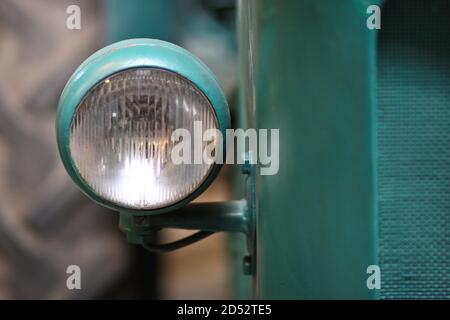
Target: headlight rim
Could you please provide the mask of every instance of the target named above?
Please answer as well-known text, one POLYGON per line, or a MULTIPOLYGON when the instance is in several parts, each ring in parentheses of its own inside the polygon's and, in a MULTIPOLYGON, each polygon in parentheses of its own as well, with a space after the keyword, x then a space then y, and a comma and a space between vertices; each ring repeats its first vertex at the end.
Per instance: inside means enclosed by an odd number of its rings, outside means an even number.
POLYGON ((215 163, 201 185, 192 193, 185 198, 169 206, 157 209, 133 209, 111 202, 97 194, 84 180, 79 173, 70 154, 70 129, 72 121, 78 106, 94 86, 117 73, 132 68, 157 68, 176 73, 193 83, 204 95, 209 101, 216 116, 219 129, 222 133, 225 153, 226 138, 226 131, 230 126, 230 117, 228 105, 224 94, 213 73, 196 57, 184 49, 168 42, 151 39, 130 39, 113 44, 102 49, 93 54, 78 67, 67 83, 63 91, 59 102, 56 125, 58 148, 65 168, 78 187, 92 200, 101 205, 120 212, 137 212, 141 215, 164 213, 181 207, 190 202, 198 196, 208 187, 218 174, 222 165, 215 163))

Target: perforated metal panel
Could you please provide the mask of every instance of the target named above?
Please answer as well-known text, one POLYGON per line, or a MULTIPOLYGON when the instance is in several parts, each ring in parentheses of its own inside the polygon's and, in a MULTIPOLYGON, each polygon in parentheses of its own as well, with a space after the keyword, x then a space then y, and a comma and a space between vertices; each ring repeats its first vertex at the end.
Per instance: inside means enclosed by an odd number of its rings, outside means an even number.
POLYGON ((379 38, 378 65, 378 126, 379 244, 379 258, 381 269, 381 298, 450 298, 450 107, 450 0, 387 0, 382 10, 382 28, 379 38))

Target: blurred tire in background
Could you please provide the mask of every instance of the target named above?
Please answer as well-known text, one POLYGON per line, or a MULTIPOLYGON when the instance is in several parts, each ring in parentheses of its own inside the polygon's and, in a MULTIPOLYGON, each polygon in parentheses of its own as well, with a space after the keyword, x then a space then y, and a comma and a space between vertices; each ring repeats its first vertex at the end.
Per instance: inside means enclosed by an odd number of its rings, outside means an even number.
MULTIPOLYGON (((234 1, 206 0, 135 0, 131 1, 101 0, 1 0, 0 5, 0 299, 83 299, 116 298, 225 298, 229 296, 227 284, 226 236, 216 235, 195 246, 159 258, 136 246, 128 244, 118 228, 118 215, 93 203, 76 188, 63 168, 57 152, 54 129, 55 114, 59 96, 67 80, 80 63, 97 50, 110 43, 124 39, 140 37, 155 38, 174 42, 197 54, 217 75, 231 101, 236 94, 236 50, 234 26, 234 1), (69 290, 66 285, 67 275, 66 270, 69 265, 78 265, 81 269, 81 290, 69 290), (81 10, 81 30, 71 30, 66 27, 69 5, 78 5, 81 10)), ((205 201, 231 199, 228 178, 223 174, 203 197, 205 201)), ((181 231, 163 232, 162 239, 166 241, 184 235, 181 231)))

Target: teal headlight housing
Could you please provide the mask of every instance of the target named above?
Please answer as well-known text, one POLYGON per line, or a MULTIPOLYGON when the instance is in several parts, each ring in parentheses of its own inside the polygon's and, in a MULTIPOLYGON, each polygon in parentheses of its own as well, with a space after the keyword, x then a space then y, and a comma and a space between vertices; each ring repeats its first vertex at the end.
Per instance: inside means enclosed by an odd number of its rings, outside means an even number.
POLYGON ((215 163, 199 187, 192 193, 181 200, 168 206, 150 210, 130 208, 107 199, 99 195, 82 177, 74 162, 70 149, 70 141, 71 127, 77 109, 90 90, 106 79, 125 70, 140 68, 156 68, 172 72, 190 81, 208 100, 210 105, 213 109, 216 117, 218 128, 222 134, 223 140, 223 150, 226 150, 225 145, 226 129, 230 127, 230 115, 226 99, 221 88, 212 72, 197 58, 182 48, 164 41, 149 39, 132 39, 113 44, 102 49, 95 53, 79 66, 67 83, 63 91, 59 102, 56 125, 58 147, 64 166, 71 177, 84 193, 97 203, 120 212, 137 212, 142 215, 161 213, 173 210, 187 204, 204 191, 217 175, 222 165, 215 163))

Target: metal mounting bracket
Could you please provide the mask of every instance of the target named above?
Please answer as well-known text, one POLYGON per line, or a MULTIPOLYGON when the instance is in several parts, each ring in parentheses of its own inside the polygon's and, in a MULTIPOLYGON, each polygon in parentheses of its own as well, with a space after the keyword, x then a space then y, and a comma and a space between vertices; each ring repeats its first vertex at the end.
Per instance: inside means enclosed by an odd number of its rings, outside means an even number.
POLYGON ((130 243, 142 245, 145 237, 163 228, 173 228, 214 232, 237 232, 244 233, 247 237, 249 256, 244 257, 244 273, 249 275, 254 274, 255 270, 254 263, 256 255, 255 240, 256 240, 255 227, 256 200, 255 197, 255 166, 250 164, 250 162, 247 158, 242 166, 242 173, 246 175, 246 194, 244 199, 224 202, 193 203, 172 212, 152 215, 141 215, 129 212, 120 212, 120 219, 119 226, 122 231, 126 233, 127 239, 130 243))

